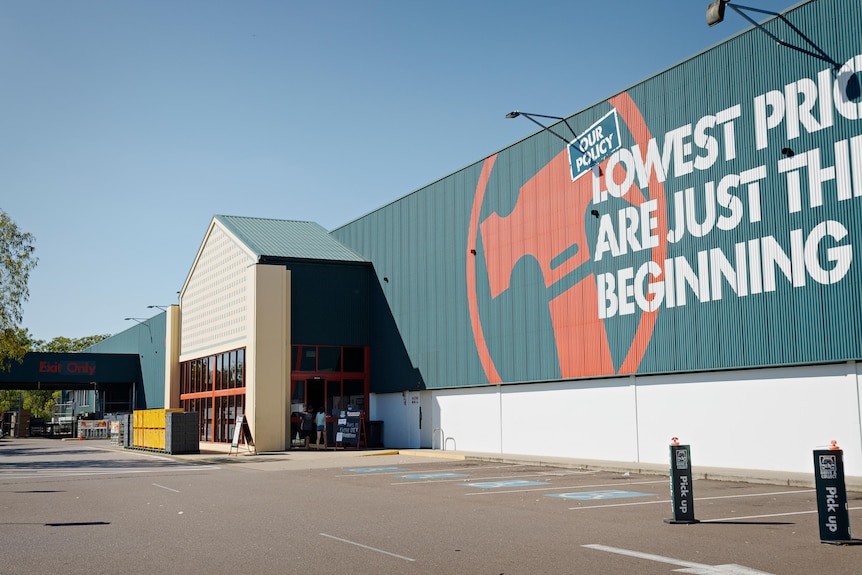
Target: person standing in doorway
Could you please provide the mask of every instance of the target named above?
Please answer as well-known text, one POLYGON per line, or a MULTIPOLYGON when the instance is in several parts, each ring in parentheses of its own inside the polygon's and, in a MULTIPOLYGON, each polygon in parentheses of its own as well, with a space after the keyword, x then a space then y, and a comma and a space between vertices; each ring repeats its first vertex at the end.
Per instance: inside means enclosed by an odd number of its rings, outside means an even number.
POLYGON ((319 449, 322 446, 325 450, 326 446, 325 423, 325 410, 322 405, 318 410, 316 417, 316 431, 317 429, 316 445, 319 449))
POLYGON ((307 406, 301 416, 301 433, 304 443, 305 450, 310 448, 310 439, 313 433, 314 425, 314 415, 311 407, 307 406))

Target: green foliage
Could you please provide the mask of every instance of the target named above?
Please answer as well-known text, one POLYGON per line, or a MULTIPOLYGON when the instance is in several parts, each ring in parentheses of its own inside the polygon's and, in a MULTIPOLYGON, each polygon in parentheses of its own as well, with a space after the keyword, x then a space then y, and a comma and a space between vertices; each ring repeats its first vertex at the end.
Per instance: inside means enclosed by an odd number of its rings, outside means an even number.
POLYGON ((22 396, 23 392, 12 390, 0 390, 0 411, 16 410, 19 406, 19 402, 22 396))
POLYGON ((53 407, 60 399, 61 395, 61 391, 39 390, 25 390, 21 391, 13 390, 0 390, 0 411, 16 410, 20 407, 25 410, 29 411, 32 417, 44 418, 49 419, 52 415, 53 411, 53 407))
POLYGON ((32 350, 36 351, 62 353, 76 352, 83 351, 92 346, 110 337, 110 333, 98 335, 87 336, 80 338, 75 338, 57 337, 46 343, 40 341, 37 349, 32 350))
POLYGON ((18 329, 9 327, 11 328, 0 328, 0 371, 6 371, 9 367, 11 361, 15 361, 20 362, 24 355, 29 349, 22 345, 18 338, 18 329))
POLYGON ((19 325, 22 318, 22 305, 29 297, 28 281, 30 272, 34 269, 38 261, 34 254, 34 238, 32 234, 21 231, 4 210, 0 210, 0 370, 8 369, 8 361, 19 360, 27 350, 21 343, 18 337, 19 325))

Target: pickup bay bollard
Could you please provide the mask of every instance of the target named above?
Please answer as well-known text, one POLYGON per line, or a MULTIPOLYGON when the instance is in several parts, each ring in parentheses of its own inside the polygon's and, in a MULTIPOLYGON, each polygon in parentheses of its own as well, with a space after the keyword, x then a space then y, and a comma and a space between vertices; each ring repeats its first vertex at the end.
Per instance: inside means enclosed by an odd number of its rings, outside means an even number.
POLYGON ((668 524, 689 524, 698 523, 694 515, 693 485, 690 452, 690 445, 679 445, 678 438, 673 437, 670 447, 670 477, 673 512, 673 518, 664 520, 668 524))
POLYGON ((843 451, 837 446, 837 442, 833 440, 831 449, 814 450, 815 483, 817 499, 820 537, 821 543, 840 544, 860 544, 862 541, 851 539, 847 498, 844 475, 843 451))

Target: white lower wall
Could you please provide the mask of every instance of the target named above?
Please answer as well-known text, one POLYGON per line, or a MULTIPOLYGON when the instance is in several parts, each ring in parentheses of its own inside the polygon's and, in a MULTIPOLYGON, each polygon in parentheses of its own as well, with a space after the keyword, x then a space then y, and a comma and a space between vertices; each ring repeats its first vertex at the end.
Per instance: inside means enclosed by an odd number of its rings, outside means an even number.
POLYGON ((666 460, 668 439, 674 435, 692 446, 692 459, 708 466, 800 472, 813 472, 813 450, 826 447, 834 438, 845 452, 845 469, 849 475, 862 475, 858 387, 854 364, 833 365, 736 372, 716 372, 664 378, 660 381, 647 380, 638 387, 640 457, 644 461, 666 460))
MULTIPOLYGON (((430 417, 434 430, 433 448, 453 450, 658 464, 668 463, 668 446, 673 436, 692 447, 692 459, 698 466, 808 473, 814 471, 812 450, 827 447, 834 438, 843 450, 846 475, 862 476, 862 434, 860 384, 855 361, 844 364, 600 380, 433 390, 432 414, 424 413, 425 426, 430 417)), ((384 420, 386 447, 415 447, 416 430, 400 393, 376 395, 376 418, 384 420)))
POLYGON ((560 457, 635 461, 637 457, 637 419, 634 384, 627 378, 578 385, 576 388, 571 384, 539 384, 535 390, 530 386, 502 387, 504 428, 502 450, 506 453, 524 453, 560 457))
POLYGON ((474 388, 458 390, 435 391, 433 405, 435 412, 435 429, 440 429, 435 440, 435 447, 440 445, 440 435, 445 439, 445 449, 467 451, 502 452, 502 434, 505 427, 501 425, 501 394, 499 386, 490 386, 486 388, 474 388))
POLYGON ((380 419, 384 421, 383 434, 383 443, 386 448, 409 448, 414 449, 420 447, 419 407, 419 392, 403 392, 405 393, 378 394, 370 401, 373 408, 370 412, 372 419, 380 419))

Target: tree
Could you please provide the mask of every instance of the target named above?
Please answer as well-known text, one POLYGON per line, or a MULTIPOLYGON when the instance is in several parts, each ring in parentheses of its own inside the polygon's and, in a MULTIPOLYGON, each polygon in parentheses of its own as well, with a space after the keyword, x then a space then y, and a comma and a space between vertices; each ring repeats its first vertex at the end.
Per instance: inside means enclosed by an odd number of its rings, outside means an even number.
POLYGON ((96 344, 110 337, 110 334, 101 334, 76 338, 57 337, 47 343, 38 341, 38 347, 34 347, 33 351, 51 352, 58 353, 65 353, 83 351, 96 344))
POLYGON ((0 210, 0 370, 6 370, 11 359, 20 361, 27 349, 21 344, 19 326, 22 319, 22 307, 29 297, 28 281, 30 273, 37 264, 38 260, 35 256, 34 239, 31 233, 22 232, 5 211, 0 210))

